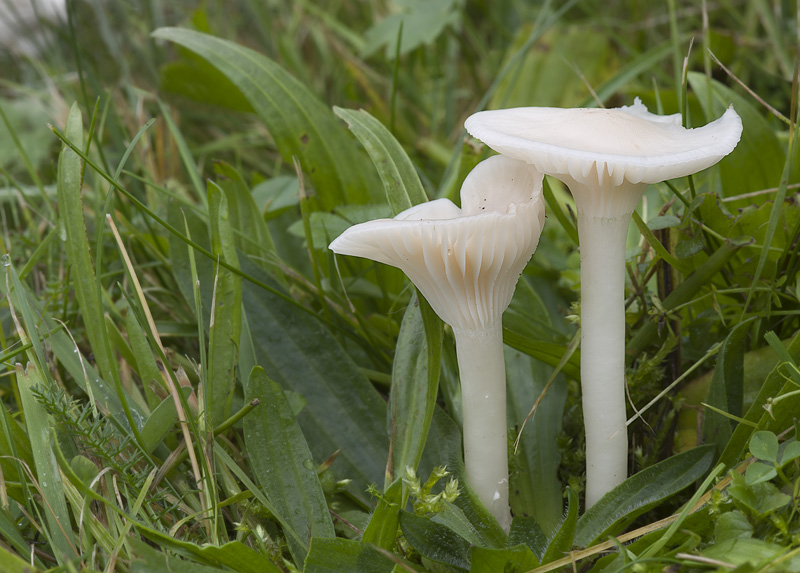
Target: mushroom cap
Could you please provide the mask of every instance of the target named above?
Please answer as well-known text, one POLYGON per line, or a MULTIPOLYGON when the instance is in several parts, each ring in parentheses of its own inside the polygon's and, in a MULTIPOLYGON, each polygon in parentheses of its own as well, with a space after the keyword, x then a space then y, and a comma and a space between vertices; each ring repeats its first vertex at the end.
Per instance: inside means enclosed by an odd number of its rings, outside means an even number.
POLYGON ((535 250, 544 224, 544 202, 542 198, 542 175, 525 163, 501 156, 494 156, 478 164, 464 181, 461 190, 461 209, 447 199, 439 199, 407 209, 392 219, 379 219, 350 227, 329 245, 335 253, 367 258, 400 268, 423 294, 437 314, 455 329, 486 329, 496 325, 511 300, 518 278, 535 250))
POLYGON ((620 187, 625 182, 632 184, 650 184, 688 175, 712 166, 736 147, 742 132, 742 120, 731 107, 718 119, 702 127, 687 130, 681 126, 680 115, 660 116, 649 112, 637 97, 633 105, 610 109, 570 109, 539 107, 517 108, 479 112, 466 119, 465 126, 470 134, 504 155, 530 163, 542 172, 579 185, 620 187))

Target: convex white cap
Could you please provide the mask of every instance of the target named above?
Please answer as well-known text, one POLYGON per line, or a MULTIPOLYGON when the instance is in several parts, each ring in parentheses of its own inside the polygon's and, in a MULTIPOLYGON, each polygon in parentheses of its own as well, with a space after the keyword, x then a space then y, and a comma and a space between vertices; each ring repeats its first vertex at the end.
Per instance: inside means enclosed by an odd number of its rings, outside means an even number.
POLYGON ((447 199, 439 199, 407 209, 392 219, 380 219, 356 225, 348 229, 329 245, 335 253, 367 258, 400 268, 423 294, 437 314, 452 327, 463 329, 486 329, 496 325, 510 302, 518 279, 537 246, 544 223, 544 202, 542 198, 542 175, 526 163, 501 156, 494 156, 480 163, 466 178, 461 189, 461 209, 447 199))
POLYGON ((648 184, 690 175, 711 166, 733 150, 741 138, 742 120, 731 107, 718 119, 702 127, 691 129, 682 128, 680 114, 665 116, 651 114, 637 97, 633 105, 610 109, 528 107, 479 112, 466 119, 465 126, 470 134, 505 156, 528 162, 544 173, 560 179, 570 187, 580 208, 589 216, 614 217, 632 212, 644 187, 648 184), (622 197, 621 193, 629 190, 632 197, 622 197), (588 192, 591 196, 581 197, 588 192))

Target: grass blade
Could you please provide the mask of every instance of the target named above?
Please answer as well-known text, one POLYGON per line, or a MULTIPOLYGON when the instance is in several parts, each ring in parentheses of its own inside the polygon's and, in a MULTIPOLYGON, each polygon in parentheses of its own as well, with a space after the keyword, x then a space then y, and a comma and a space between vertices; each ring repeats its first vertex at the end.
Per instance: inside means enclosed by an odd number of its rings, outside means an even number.
MULTIPOLYGON (((208 372, 204 382, 205 411, 208 418, 206 422, 208 428, 212 428, 227 417, 230 410, 230 402, 235 382, 235 370, 238 359, 238 349, 241 331, 241 312, 242 292, 241 279, 223 267, 217 266, 214 281, 214 293, 212 301, 209 328, 208 372)), ((208 190, 212 251, 218 257, 235 267, 239 266, 233 235, 230 225, 228 205, 224 192, 215 184, 210 182, 208 190)))
POLYGON ((48 537, 58 560, 62 565, 78 556, 58 465, 52 453, 52 441, 56 439, 52 431, 49 417, 43 406, 39 403, 32 390, 44 387, 44 380, 35 362, 29 362, 25 369, 20 363, 16 367, 16 373, 25 416, 25 420, 32 449, 38 484, 43 497, 45 517, 48 529, 48 537))

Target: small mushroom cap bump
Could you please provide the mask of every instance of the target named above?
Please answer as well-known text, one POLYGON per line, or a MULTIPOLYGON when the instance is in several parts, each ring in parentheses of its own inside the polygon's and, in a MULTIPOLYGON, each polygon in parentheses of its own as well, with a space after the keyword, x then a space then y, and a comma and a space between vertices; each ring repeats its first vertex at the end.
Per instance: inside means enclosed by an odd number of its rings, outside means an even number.
POLYGON ((465 126, 470 134, 504 155, 531 163, 541 172, 584 185, 619 187, 624 182, 632 184, 649 184, 685 176, 702 170, 714 164, 734 149, 741 137, 742 121, 731 107, 718 119, 702 127, 687 130, 681 126, 680 115, 661 116, 650 113, 637 97, 633 105, 610 109, 570 109, 539 107, 517 108, 479 112, 466 119, 465 126))
POLYGON ((501 156, 494 156, 480 163, 466 178, 461 189, 461 209, 447 199, 439 199, 407 209, 392 219, 379 219, 350 227, 329 245, 335 253, 367 258, 400 268, 419 289, 439 316, 454 328, 471 329, 486 329, 496 325, 510 301, 519 277, 536 248, 544 223, 544 202, 542 198, 542 175, 526 163, 501 156))

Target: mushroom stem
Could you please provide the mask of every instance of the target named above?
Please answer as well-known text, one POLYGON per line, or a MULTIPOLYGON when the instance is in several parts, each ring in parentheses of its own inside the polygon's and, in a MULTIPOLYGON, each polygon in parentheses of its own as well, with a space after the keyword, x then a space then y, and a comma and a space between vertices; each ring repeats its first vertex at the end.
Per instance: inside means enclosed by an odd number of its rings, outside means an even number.
POLYGON ((509 501, 508 459, 506 411, 506 385, 502 335, 502 323, 498 323, 486 329, 480 330, 454 328, 462 394, 464 454, 467 480, 480 499, 506 532, 510 530, 511 520, 509 501))
POLYGON ((586 444, 586 509, 590 507, 606 493, 622 482, 627 476, 627 440, 624 384, 625 366, 625 311, 624 307, 625 265, 625 250, 630 214, 616 218, 584 216, 578 211, 578 229, 580 244, 581 273, 581 382, 586 444))

